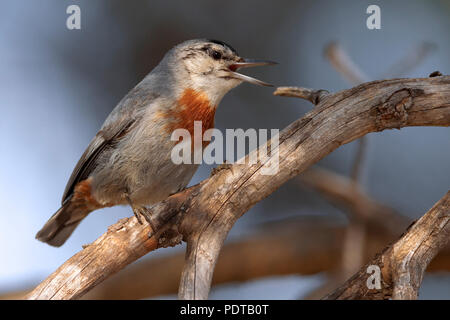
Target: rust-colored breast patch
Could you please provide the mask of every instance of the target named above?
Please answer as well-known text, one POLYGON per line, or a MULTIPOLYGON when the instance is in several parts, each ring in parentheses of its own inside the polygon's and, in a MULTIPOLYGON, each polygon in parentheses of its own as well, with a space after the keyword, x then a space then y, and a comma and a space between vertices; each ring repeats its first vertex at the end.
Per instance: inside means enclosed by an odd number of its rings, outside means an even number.
MULTIPOLYGON (((214 127, 214 119, 216 108, 216 106, 211 105, 207 95, 203 92, 192 89, 185 89, 182 95, 177 101, 177 106, 166 113, 165 115, 169 121, 169 123, 166 128, 170 134, 176 129, 182 128, 188 130, 192 138, 194 137, 194 121, 202 121, 202 137, 206 130, 214 127)), ((207 142, 203 142, 203 148, 209 143, 207 142)))

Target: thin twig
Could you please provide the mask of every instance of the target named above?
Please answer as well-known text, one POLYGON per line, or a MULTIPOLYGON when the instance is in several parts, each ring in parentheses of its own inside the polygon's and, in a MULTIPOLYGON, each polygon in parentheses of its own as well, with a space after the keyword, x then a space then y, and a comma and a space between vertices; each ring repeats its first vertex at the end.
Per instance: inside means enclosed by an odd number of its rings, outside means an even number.
POLYGON ((358 140, 358 143, 356 153, 353 161, 350 178, 355 182, 353 183, 358 183, 360 182, 361 172, 364 166, 364 162, 367 148, 367 136, 364 137, 358 140))
POLYGON ((329 95, 329 91, 323 89, 317 90, 307 88, 297 87, 278 87, 273 94, 277 96, 295 97, 307 100, 316 105, 318 104, 329 95))
POLYGON ((325 55, 335 69, 349 82, 354 85, 369 81, 369 77, 356 65, 345 50, 336 42, 332 42, 325 47, 325 55))

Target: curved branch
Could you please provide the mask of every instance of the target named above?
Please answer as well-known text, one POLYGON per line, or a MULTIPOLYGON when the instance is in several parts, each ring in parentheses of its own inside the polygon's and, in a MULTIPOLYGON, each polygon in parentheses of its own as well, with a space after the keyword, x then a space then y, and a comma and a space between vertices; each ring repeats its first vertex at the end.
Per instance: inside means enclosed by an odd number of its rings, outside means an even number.
POLYGON ((92 244, 87 246, 81 251, 76 254, 65 263, 49 277, 28 294, 27 299, 77 299, 90 289, 110 275, 122 269, 141 256, 157 248, 158 244, 155 237, 148 237, 149 230, 145 227, 139 224, 135 218, 124 218, 109 228, 107 232, 104 234, 92 244))
MULTIPOLYGON (((213 276, 212 285, 234 282, 241 282, 271 276, 294 274, 308 275, 331 271, 339 266, 341 250, 343 243, 346 226, 339 220, 332 217, 302 216, 303 217, 268 224, 238 240, 225 244, 221 251, 213 276)), ((177 293, 180 275, 184 260, 184 253, 178 252, 173 254, 141 260, 129 266, 120 272, 101 283, 84 295, 82 299, 104 299, 109 300, 122 299, 140 299, 177 293)), ((368 261, 387 244, 395 240, 407 226, 399 225, 396 233, 392 234, 369 222, 367 226, 367 246, 364 252, 364 262, 368 261)), ((429 265, 426 272, 450 272, 450 246, 447 246, 429 265)), ((32 289, 5 293, 0 293, 0 300, 8 300, 23 299, 32 289)), ((316 300, 337 287, 339 283, 335 287, 315 297, 316 300)))
POLYGON ((346 51, 342 48, 340 44, 336 42, 330 42, 325 48, 324 52, 325 56, 329 61, 334 68, 336 70, 350 83, 354 85, 369 81, 369 78, 354 62, 346 51))
POLYGON ((389 298, 398 299, 417 299, 419 289, 425 271, 431 260, 450 242, 450 190, 444 197, 429 210, 426 214, 410 227, 408 231, 394 244, 386 248, 344 284, 334 292, 324 298, 328 299, 385 299, 389 298), (381 284, 380 288, 369 288, 367 284, 369 276, 367 272, 369 266, 376 266, 380 268, 381 284))
POLYGON ((385 229, 390 233, 397 236, 401 234, 404 230, 412 221, 407 215, 403 215, 392 208, 376 201, 367 194, 354 180, 326 169, 315 166, 300 175, 298 180, 303 184, 315 190, 324 196, 329 202, 342 208, 356 219, 372 225, 380 230, 385 229))
MULTIPOLYGON (((132 217, 126 224, 122 246, 118 244, 120 255, 115 251, 106 251, 100 247, 108 245, 102 238, 70 259, 31 293, 29 298, 71 298, 78 297, 124 266, 122 262, 134 260, 157 247, 163 237, 167 241, 173 238, 179 239, 180 233, 188 244, 189 252, 180 283, 180 298, 207 298, 212 275, 219 251, 227 234, 238 218, 252 206, 273 192, 284 183, 324 157, 340 146, 371 132, 408 126, 450 126, 450 76, 422 79, 397 79, 371 82, 330 95, 302 118, 294 122, 281 132, 279 139, 279 172, 275 175, 262 175, 263 165, 276 163, 276 157, 272 154, 265 163, 233 165, 206 180, 151 207, 153 224, 158 232, 152 234, 150 238, 138 238, 142 245, 130 241, 136 230, 142 235, 147 227, 138 226, 132 217), (161 228, 174 230, 166 236, 161 228), (99 261, 103 262, 95 268, 92 264, 99 261), (89 250, 88 254, 82 252, 89 250)), ((266 144, 259 149, 268 150, 266 144)))
MULTIPOLYGON (((221 251, 213 276, 212 285, 239 281, 240 282, 263 277, 290 274, 308 275, 323 272, 334 272, 339 265, 344 236, 347 226, 332 217, 302 216, 302 217, 263 225, 253 232, 238 240, 225 244, 221 251)), ((387 244, 397 239, 412 222, 409 218, 400 215, 390 208, 372 199, 353 184, 350 178, 319 167, 314 167, 302 173, 298 178, 301 182, 316 190, 345 211, 353 211, 358 207, 365 213, 366 229, 365 249, 363 253, 364 264, 368 261, 387 244)), ((101 283, 83 296, 83 299, 139 299, 176 293, 184 260, 184 253, 180 252, 144 260, 132 265, 101 283)), ((450 246, 446 246, 427 268, 427 272, 450 271, 450 246)), ((333 279, 333 287, 326 285, 316 289, 307 297, 320 298, 343 283, 336 283, 333 279)), ((21 299, 32 290, 28 289, 14 292, 0 293, 0 300, 21 299)))
POLYGON ((273 94, 277 96, 294 97, 303 99, 307 100, 316 105, 326 98, 329 94, 327 90, 321 90, 323 89, 315 90, 307 88, 291 87, 278 87, 273 94))

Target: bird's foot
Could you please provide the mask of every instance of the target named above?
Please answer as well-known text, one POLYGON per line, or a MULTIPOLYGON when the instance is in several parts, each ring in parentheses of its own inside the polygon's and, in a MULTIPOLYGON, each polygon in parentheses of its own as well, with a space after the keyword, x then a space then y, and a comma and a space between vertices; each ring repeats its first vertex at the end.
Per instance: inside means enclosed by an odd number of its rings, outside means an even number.
POLYGON ((132 206, 133 212, 137 219, 140 224, 143 224, 141 217, 142 216, 143 216, 150 226, 152 230, 152 233, 156 232, 156 229, 153 223, 151 216, 151 210, 144 206, 132 206))
POLYGON ((143 217, 144 213, 144 207, 136 206, 132 206, 132 210, 136 218, 141 226, 143 223, 141 218, 141 214, 143 217))
POLYGON ((141 218, 142 215, 149 224, 152 229, 153 234, 156 230, 151 218, 151 211, 147 208, 144 206, 134 205, 131 200, 128 194, 125 194, 125 197, 130 205, 135 216, 140 225, 144 224, 141 218))

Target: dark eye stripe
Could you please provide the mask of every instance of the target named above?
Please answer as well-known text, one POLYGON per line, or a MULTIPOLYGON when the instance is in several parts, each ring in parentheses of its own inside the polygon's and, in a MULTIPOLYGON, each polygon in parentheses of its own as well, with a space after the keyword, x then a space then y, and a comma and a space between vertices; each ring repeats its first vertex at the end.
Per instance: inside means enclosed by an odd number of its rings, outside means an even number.
POLYGON ((213 39, 208 39, 207 41, 211 42, 212 43, 218 44, 225 47, 229 48, 234 54, 238 55, 237 51, 230 45, 222 41, 213 39))
POLYGON ((226 60, 234 60, 234 57, 232 56, 227 55, 212 48, 211 45, 206 45, 202 47, 199 49, 207 53, 212 57, 217 60, 219 59, 226 60), (217 55, 217 52, 220 56, 220 58, 214 58, 214 55, 217 55))

